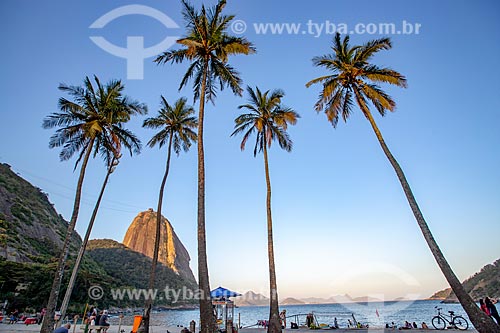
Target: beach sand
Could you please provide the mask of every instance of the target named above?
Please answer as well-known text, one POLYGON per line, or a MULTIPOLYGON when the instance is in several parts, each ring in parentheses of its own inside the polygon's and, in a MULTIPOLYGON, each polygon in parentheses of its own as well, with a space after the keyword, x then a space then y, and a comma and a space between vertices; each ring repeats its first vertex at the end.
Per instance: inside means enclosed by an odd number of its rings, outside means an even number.
MULTIPOLYGON (((425 330, 420 329, 404 330, 382 329, 373 328, 369 329, 348 329, 326 330, 327 331, 333 333, 363 333, 378 332, 382 333, 411 332, 422 332, 437 331, 433 329, 425 330)), ((0 324, 0 332, 23 332, 28 333, 35 332, 39 332, 41 326, 37 325, 31 325, 27 326, 23 324, 8 325, 6 324, 0 324)), ((151 326, 149 331, 152 333, 167 333, 167 329, 171 333, 180 333, 181 327, 151 326)), ((287 329, 283 332, 292 333, 303 333, 307 332, 309 333, 323 331, 323 330, 297 329, 287 329)), ((263 328, 248 328, 239 330, 242 333, 264 333, 267 331, 263 328)), ((108 333, 120 333, 118 325, 112 325, 108 331, 108 333)), ((83 329, 80 329, 80 325, 77 325, 75 329, 71 327, 70 332, 83 333, 83 329)), ((132 326, 122 326, 121 329, 125 333, 130 333, 132 326)), ((458 330, 447 329, 446 332, 462 332, 458 330)), ((466 331, 472 333, 477 333, 476 329, 470 329, 466 331)))

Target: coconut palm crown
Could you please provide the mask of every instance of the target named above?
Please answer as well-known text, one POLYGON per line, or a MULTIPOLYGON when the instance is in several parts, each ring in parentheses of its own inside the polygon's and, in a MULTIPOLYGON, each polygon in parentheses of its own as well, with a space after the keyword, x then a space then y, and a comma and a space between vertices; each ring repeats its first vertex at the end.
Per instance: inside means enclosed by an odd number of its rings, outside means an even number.
POLYGON ((165 98, 161 95, 161 109, 156 117, 146 119, 143 124, 143 127, 154 129, 161 129, 148 141, 148 146, 152 148, 157 144, 160 148, 167 143, 170 137, 172 137, 172 148, 177 155, 183 150, 188 151, 193 142, 196 142, 197 137, 195 129, 198 125, 197 119, 193 115, 195 111, 192 106, 187 105, 187 99, 183 97, 176 101, 174 105, 170 105, 165 98))
POLYGON ((74 100, 69 100, 63 97, 59 98, 59 108, 62 112, 52 114, 46 117, 43 122, 43 128, 61 127, 51 137, 49 143, 50 148, 62 147, 59 157, 62 161, 70 159, 75 153, 80 152, 79 156, 75 164, 75 169, 91 142, 94 156, 100 153, 108 165, 112 156, 108 155, 110 151, 116 156, 120 155, 122 145, 131 153, 139 153, 141 149, 141 142, 130 130, 123 128, 123 123, 129 121, 132 115, 141 115, 147 113, 147 107, 143 104, 133 100, 123 94, 124 87, 120 80, 113 80, 103 86, 97 76, 94 76, 95 88, 88 76, 84 79, 84 86, 71 86, 63 84, 59 85, 60 90, 69 94, 74 100))
POLYGON ((240 74, 228 63, 229 56, 240 54, 250 54, 255 53, 255 49, 251 43, 242 37, 231 36, 227 32, 230 22, 234 19, 234 15, 223 15, 222 12, 226 4, 226 0, 220 0, 216 6, 207 10, 203 4, 199 12, 188 2, 182 0, 183 8, 183 16, 186 23, 187 35, 176 42, 183 46, 177 50, 164 52, 155 59, 155 63, 162 64, 169 62, 178 63, 185 61, 192 62, 181 81, 179 89, 185 86, 189 80, 193 78, 194 101, 198 100, 202 92, 202 85, 206 84, 205 95, 207 100, 213 102, 216 97, 217 91, 229 87, 237 96, 242 94, 240 74))
POLYGON ((265 91, 263 94, 258 87, 254 89, 247 87, 247 92, 250 98, 248 104, 240 105, 238 109, 246 109, 251 112, 238 116, 235 120, 235 129, 231 136, 244 132, 242 141, 240 147, 243 151, 250 136, 254 133, 256 134, 256 140, 253 152, 255 157, 258 152, 262 152, 266 144, 269 148, 274 140, 278 142, 281 148, 289 152, 292 148, 292 142, 287 131, 288 125, 295 125, 299 116, 297 112, 288 107, 281 106, 281 100, 285 93, 281 90, 265 91))

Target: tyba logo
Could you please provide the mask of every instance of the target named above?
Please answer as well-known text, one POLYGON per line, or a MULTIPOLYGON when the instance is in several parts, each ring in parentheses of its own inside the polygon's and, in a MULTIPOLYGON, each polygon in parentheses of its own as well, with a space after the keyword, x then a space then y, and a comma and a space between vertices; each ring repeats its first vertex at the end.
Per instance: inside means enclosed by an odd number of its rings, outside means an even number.
MULTIPOLYGON (((177 36, 167 36, 159 43, 150 47, 144 48, 144 36, 127 36, 127 47, 121 47, 111 43, 102 36, 91 36, 90 39, 99 47, 109 53, 116 56, 127 60, 127 79, 141 80, 144 76, 144 59, 154 56, 164 51, 173 45, 179 37, 177 36)), ((167 28, 180 28, 172 19, 162 12, 154 8, 142 5, 127 5, 115 9, 105 14, 92 23, 89 28, 100 29, 104 27, 109 23, 118 18, 129 15, 142 15, 154 18, 163 24, 167 28)))

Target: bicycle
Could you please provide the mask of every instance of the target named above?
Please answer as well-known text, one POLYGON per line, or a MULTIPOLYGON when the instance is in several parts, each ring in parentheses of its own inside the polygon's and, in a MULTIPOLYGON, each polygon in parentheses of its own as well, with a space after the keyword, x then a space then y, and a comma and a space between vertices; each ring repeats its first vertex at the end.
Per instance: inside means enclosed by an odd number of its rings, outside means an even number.
POLYGON ((445 315, 441 313, 442 308, 434 307, 438 310, 438 314, 432 318, 432 324, 436 330, 444 330, 448 324, 448 328, 453 328, 461 330, 467 330, 469 325, 467 320, 461 316, 455 315, 454 311, 448 311, 449 313, 450 320, 447 319, 445 315))

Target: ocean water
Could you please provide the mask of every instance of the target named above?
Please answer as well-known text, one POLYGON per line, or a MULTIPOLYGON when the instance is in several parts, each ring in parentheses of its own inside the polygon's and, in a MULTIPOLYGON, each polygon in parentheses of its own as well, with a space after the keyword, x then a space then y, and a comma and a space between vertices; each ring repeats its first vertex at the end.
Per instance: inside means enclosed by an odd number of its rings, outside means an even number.
MULTIPOLYGON (((353 320, 353 314, 356 320, 371 327, 384 327, 386 323, 396 323, 398 327, 403 325, 405 321, 416 322, 420 328, 421 322, 426 322, 431 328, 431 319, 437 312, 435 306, 443 308, 442 313, 448 314, 448 311, 455 311, 455 315, 460 315, 468 320, 467 315, 460 304, 443 304, 438 301, 424 300, 411 301, 374 302, 360 303, 326 304, 288 305, 280 306, 280 311, 286 308, 287 316, 301 315, 287 319, 287 327, 290 328, 290 323, 299 321, 299 325, 305 323, 305 314, 314 313, 319 324, 325 324, 332 325, 336 316, 340 328, 347 327, 348 319, 353 320)), ((179 325, 188 326, 191 320, 195 320, 199 325, 199 310, 170 310, 153 314, 152 321, 155 325, 175 326, 179 325)), ((269 316, 269 307, 265 306, 237 307, 234 312, 235 324, 240 317, 240 326, 247 327, 256 324, 258 320, 267 320, 269 316)), ((469 328, 473 327, 469 319, 469 328)))

